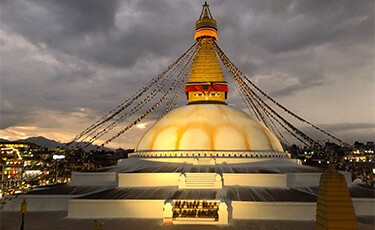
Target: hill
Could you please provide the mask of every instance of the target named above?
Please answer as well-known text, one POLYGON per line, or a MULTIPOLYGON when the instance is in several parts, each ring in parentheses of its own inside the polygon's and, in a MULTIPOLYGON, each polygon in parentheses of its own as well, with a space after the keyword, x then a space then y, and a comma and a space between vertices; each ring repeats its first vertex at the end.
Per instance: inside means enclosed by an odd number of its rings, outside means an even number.
MULTIPOLYGON (((52 148, 63 147, 67 144, 65 143, 61 143, 54 140, 48 139, 44 137, 40 136, 36 137, 32 137, 24 139, 18 140, 15 142, 31 143, 35 144, 41 147, 48 148, 52 148)), ((99 146, 90 144, 85 150, 88 151, 95 149, 99 146)), ((103 150, 110 151, 113 149, 105 147, 100 147, 99 150, 103 150)), ((80 143, 80 142, 76 144, 83 146, 87 144, 86 142, 80 143)), ((3 140, 5 142, 10 142, 7 140, 1 139, 0 142, 3 140)))
POLYGON ((53 140, 51 140, 41 136, 37 136, 39 137, 32 137, 24 139, 18 140, 17 141, 17 142, 21 142, 32 143, 39 145, 40 147, 51 148, 63 147, 65 145, 61 143, 53 140))

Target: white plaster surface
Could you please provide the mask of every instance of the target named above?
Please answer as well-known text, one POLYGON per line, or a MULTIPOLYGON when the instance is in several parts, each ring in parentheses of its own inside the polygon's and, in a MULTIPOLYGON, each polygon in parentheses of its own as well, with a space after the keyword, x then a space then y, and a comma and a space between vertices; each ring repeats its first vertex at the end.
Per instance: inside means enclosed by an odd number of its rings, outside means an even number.
POLYGON ((285 174, 250 174, 228 173, 223 173, 223 176, 224 186, 233 186, 237 185, 242 186, 266 187, 287 187, 287 178, 285 174))
POLYGON ((118 187, 150 187, 171 186, 178 186, 179 178, 180 173, 120 173, 119 176, 118 183, 118 187))
POLYGON ((314 220, 316 211, 316 203, 312 203, 306 202, 307 203, 299 202, 252 202, 236 201, 232 201, 232 219, 244 219, 275 220, 314 220))
MULTIPOLYGON (((232 209, 232 219, 248 219, 271 220, 315 220, 316 210, 316 202, 257 202, 235 201, 231 201, 232 209)), ((356 215, 359 216, 375 216, 375 199, 367 198, 353 198, 352 200, 356 215)))
POLYGON ((74 199, 69 201, 68 218, 123 218, 163 218, 163 212, 164 200, 106 200, 74 199))
MULTIPOLYGON (((232 230, 247 230, 251 229, 262 230, 268 229, 287 230, 316 230, 315 222, 311 220, 306 221, 286 220, 248 220, 242 219, 230 220, 228 225, 216 226, 212 226, 198 225, 193 227, 190 225, 166 226, 162 224, 162 219, 160 218, 149 219, 129 218, 109 218, 96 220, 103 225, 103 229, 108 230, 126 229, 127 230, 143 230, 147 229, 156 230, 163 230, 167 229, 182 230, 200 229, 205 230, 211 229, 232 230)), ((66 218, 66 212, 60 211, 55 212, 28 212, 25 216, 25 229, 36 229, 71 230, 94 229, 94 218, 82 219, 78 219, 66 218)), ((21 216, 19 212, 3 212, 0 221, 0 229, 19 229, 21 221, 21 216)), ((359 230, 373 230, 375 225, 374 217, 359 217, 359 230)))
MULTIPOLYGON (((321 173, 302 173, 274 174, 248 173, 223 173, 223 186, 243 186, 266 187, 279 187, 284 188, 289 187, 291 188, 296 187, 319 186, 319 182, 321 173)), ((118 187, 146 187, 169 186, 179 186, 179 179, 180 173, 120 173, 118 176, 118 187)), ((351 182, 348 178, 348 174, 344 173, 346 177, 349 186, 351 182)), ((197 175, 200 173, 194 173, 190 175, 197 175)))
MULTIPOLYGON (((282 187, 280 188, 293 187, 318 186, 321 173, 302 173, 280 174, 252 174, 242 173, 244 174, 236 173, 223 173, 223 186, 243 186, 266 187, 282 187)), ((120 173, 118 180, 118 187, 147 187, 170 186, 179 186, 179 179, 180 173, 120 173)), ((199 176, 198 174, 204 175, 204 173, 194 173, 190 174, 199 176)))
POLYGON ((71 185, 86 186, 84 185, 101 186, 116 186, 117 184, 117 176, 115 172, 72 172, 72 178, 70 184, 71 185))
POLYGON ((68 209, 68 203, 70 199, 78 196, 72 195, 42 195, 38 196, 34 195, 25 195, 17 197, 10 202, 4 205, 3 211, 20 211, 21 203, 25 197, 27 204, 27 211, 67 211, 68 209))
MULTIPOLYGON (((287 186, 290 187, 298 187, 315 186, 319 186, 319 184, 321 173, 288 173, 287 176, 287 186)), ((351 180, 351 176, 350 172, 344 172, 340 171, 344 176, 348 186, 352 183, 351 180)))
POLYGON ((226 105, 216 104, 197 104, 183 106, 172 111, 155 123, 147 133, 142 137, 137 146, 137 151, 144 150, 235 150, 260 150, 283 151, 282 147, 276 136, 263 125, 249 115, 235 108, 226 105))
POLYGON ((369 198, 352 198, 352 200, 356 215, 359 216, 375 216, 375 199, 369 198))

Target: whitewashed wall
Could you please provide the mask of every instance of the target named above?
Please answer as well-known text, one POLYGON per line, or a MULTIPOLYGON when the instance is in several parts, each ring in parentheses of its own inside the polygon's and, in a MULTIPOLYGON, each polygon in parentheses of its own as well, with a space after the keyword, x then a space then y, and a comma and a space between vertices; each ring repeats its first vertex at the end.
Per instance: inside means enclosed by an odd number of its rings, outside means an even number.
POLYGON ((121 173, 119 174, 118 183, 118 187, 148 187, 173 186, 178 186, 179 178, 180 173, 121 173))
POLYGON ((301 202, 252 202, 236 201, 232 201, 232 219, 244 219, 283 220, 315 220, 316 203, 301 202))
MULTIPOLYGON (((321 173, 288 173, 287 176, 287 186, 290 187, 298 187, 315 186, 319 186, 319 184, 321 173)), ((348 185, 348 186, 352 183, 351 178, 351 174, 348 172, 341 172, 339 173, 343 174, 348 185)))
POLYGON ((70 185, 85 186, 89 185, 94 186, 116 186, 117 184, 117 176, 115 172, 72 172, 71 182, 69 183, 70 185))
MULTIPOLYGON (((315 220, 316 211, 316 207, 317 207, 315 202, 257 202, 235 201, 231 201, 232 209, 232 219, 257 219, 290 220, 315 220)), ((356 215, 359 216, 375 216, 375 199, 369 198, 353 198, 352 200, 356 215)))
POLYGON ((42 195, 44 196, 38 195, 40 196, 34 195, 24 195, 18 197, 5 205, 3 210, 6 211, 20 211, 21 203, 23 200, 23 198, 25 198, 27 203, 27 212, 32 211, 67 211, 68 209, 68 203, 70 199, 78 196, 66 195, 42 195))
POLYGON ((359 216, 375 216, 375 199, 371 198, 352 198, 352 200, 356 215, 359 216))
POLYGON ((96 218, 160 218, 162 223, 163 213, 164 200, 88 200, 84 199, 80 200, 69 200, 68 218, 76 218, 80 219, 89 218, 91 219, 96 218))
POLYGON ((260 187, 258 186, 267 187, 287 187, 287 178, 285 174, 244 174, 224 173, 223 175, 224 185, 227 186, 232 186, 236 185, 245 186, 251 186, 260 187))

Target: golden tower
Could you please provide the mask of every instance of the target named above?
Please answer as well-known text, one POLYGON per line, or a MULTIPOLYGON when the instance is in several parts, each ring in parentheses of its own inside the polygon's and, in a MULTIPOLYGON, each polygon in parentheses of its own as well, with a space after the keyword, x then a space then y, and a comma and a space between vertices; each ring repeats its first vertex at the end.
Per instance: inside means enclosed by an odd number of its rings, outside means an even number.
POLYGON ((189 81, 186 85, 185 91, 189 104, 196 103, 225 103, 227 96, 228 89, 227 82, 225 82, 223 73, 212 43, 218 40, 217 29, 217 23, 213 18, 209 9, 209 5, 205 2, 199 19, 196 21, 195 28, 195 34, 194 39, 198 42, 200 47, 192 64, 192 68, 189 81))
POLYGON ((344 177, 341 173, 337 172, 334 165, 332 156, 331 154, 329 167, 327 171, 321 175, 319 184, 319 188, 317 196, 316 223, 316 230, 338 229, 342 230, 347 229, 354 230, 358 230, 358 224, 355 212, 348 187, 346 181, 344 177))

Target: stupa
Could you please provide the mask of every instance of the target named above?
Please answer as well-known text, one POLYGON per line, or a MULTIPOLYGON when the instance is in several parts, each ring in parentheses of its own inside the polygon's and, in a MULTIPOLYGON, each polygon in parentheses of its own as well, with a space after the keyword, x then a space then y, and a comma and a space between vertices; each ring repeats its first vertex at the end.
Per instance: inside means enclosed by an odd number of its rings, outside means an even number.
MULTIPOLYGON (((234 220, 252 219, 275 220, 314 220, 316 212, 316 193, 322 171, 317 168, 301 165, 286 152, 275 135, 261 123, 246 113, 226 103, 228 86, 212 44, 218 40, 217 25, 211 14, 208 4, 205 3, 201 14, 195 25, 195 39, 199 44, 200 48, 193 62, 189 80, 184 90, 188 103, 170 112, 154 124, 141 138, 134 153, 127 159, 120 160, 116 166, 101 169, 94 172, 74 172, 70 184, 58 187, 33 191, 23 196, 28 200, 30 210, 68 210, 68 218, 89 219, 112 218, 143 218, 158 219, 165 224, 227 224, 234 220), (41 198, 50 200, 42 203, 41 198)), ((371 207, 375 200, 362 195, 352 200, 357 215, 373 215, 371 207)), ((342 172, 348 184, 351 182, 350 174, 342 172)), ((8 210, 18 209, 18 202, 8 206, 8 210)), ((358 189, 351 188, 354 195, 358 189)))
MULTIPOLYGON (((154 124, 152 128, 142 137, 137 146, 136 152, 132 157, 158 157, 162 156, 179 157, 194 157, 190 160, 199 161, 210 156, 212 160, 219 160, 223 157, 229 157, 239 154, 245 157, 256 152, 275 157, 285 157, 282 146, 274 134, 268 130, 265 126, 247 114, 226 104, 226 100, 228 92, 228 87, 212 43, 218 39, 216 22, 212 17, 207 3, 205 3, 200 17, 195 26, 195 40, 199 43, 200 47, 193 62, 189 81, 185 88, 188 104, 172 111, 154 124)), ((170 161, 169 158, 158 158, 162 161, 170 161)), ((186 158, 180 158, 181 162, 186 162, 186 158)))

